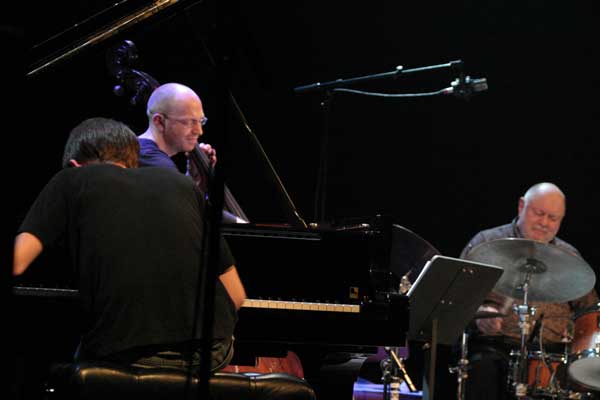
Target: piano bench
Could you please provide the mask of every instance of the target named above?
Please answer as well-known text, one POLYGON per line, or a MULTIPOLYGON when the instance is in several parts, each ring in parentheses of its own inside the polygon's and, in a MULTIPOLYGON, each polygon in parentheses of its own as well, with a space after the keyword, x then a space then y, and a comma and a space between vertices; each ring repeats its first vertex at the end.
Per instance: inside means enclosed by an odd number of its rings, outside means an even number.
MULTIPOLYGON (((93 400, 140 399, 150 400, 159 399, 199 399, 198 389, 199 379, 194 377, 189 388, 187 386, 187 374, 181 371, 161 368, 142 368, 123 366, 102 361, 86 361, 81 363, 57 364, 52 366, 46 388, 46 399, 64 400, 69 399, 93 400)), ((209 384, 210 400, 280 400, 316 400, 315 393, 308 383, 294 376, 281 373, 251 374, 217 372, 211 376, 209 384)))

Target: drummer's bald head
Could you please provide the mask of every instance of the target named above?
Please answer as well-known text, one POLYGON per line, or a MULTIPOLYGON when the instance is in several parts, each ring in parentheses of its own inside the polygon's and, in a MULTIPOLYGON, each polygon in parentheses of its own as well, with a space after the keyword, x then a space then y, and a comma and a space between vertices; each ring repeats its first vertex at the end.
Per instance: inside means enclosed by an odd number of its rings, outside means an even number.
POLYGON ((546 182, 542 182, 534 185, 528 189, 524 196, 519 199, 518 214, 518 219, 517 224, 521 233, 525 238, 547 243, 553 240, 560 228, 561 223, 565 214, 566 204, 565 194, 554 184, 546 182))
POLYGON ((551 195, 559 197, 562 197, 564 203, 566 201, 566 197, 562 191, 559 187, 552 183, 546 182, 541 182, 543 183, 538 183, 530 187, 526 192, 523 197, 526 204, 533 199, 542 196, 551 195))

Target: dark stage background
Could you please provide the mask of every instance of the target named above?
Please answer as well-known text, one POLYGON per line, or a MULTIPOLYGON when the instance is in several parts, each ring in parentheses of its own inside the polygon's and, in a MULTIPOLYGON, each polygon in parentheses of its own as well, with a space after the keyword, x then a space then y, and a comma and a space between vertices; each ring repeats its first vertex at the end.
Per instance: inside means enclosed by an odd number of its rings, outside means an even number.
MULTIPOLYGON (((388 214, 450 256, 457 256, 470 237, 481 229, 510 221, 515 215, 519 196, 533 183, 552 180, 568 195, 568 213, 559 236, 575 244, 594 268, 600 263, 593 227, 600 223, 599 211, 597 126, 600 118, 595 97, 599 87, 597 45, 598 29, 590 3, 576 2, 568 5, 538 1, 462 1, 439 5, 401 1, 354 5, 344 2, 224 2, 217 11, 211 1, 191 3, 158 14, 29 77, 25 94, 32 123, 16 133, 26 138, 26 166, 18 170, 21 174, 17 217, 21 217, 43 185, 59 169, 63 145, 71 128, 85 118, 95 116, 113 117, 129 124, 139 134, 145 129, 144 106, 135 107, 111 91, 116 82, 104 63, 107 49, 127 38, 137 45, 139 60, 131 67, 147 72, 161 82, 178 81, 195 88, 204 100, 208 120, 204 140, 211 143, 222 141, 219 156, 230 188, 253 222, 288 222, 282 199, 240 120, 234 115, 223 132, 224 121, 214 117, 220 114, 218 75, 213 62, 221 52, 230 56, 232 93, 300 212, 308 222, 314 221, 316 188, 321 139, 324 134, 320 93, 294 94, 294 86, 392 71, 398 65, 411 68, 463 59, 467 76, 488 79, 489 89, 466 101, 450 96, 415 99, 386 99, 339 93, 332 99, 329 125, 326 220, 388 214)), ((91 1, 86 4, 64 3, 60 17, 47 20, 48 11, 38 7, 27 31, 33 45, 110 6, 108 1, 91 1)), ((429 91, 446 87, 458 76, 455 70, 443 69, 363 84, 352 88, 398 94, 429 91)), ((36 61, 107 21, 132 9, 127 3, 54 40, 37 47, 30 54, 28 72, 36 61)))

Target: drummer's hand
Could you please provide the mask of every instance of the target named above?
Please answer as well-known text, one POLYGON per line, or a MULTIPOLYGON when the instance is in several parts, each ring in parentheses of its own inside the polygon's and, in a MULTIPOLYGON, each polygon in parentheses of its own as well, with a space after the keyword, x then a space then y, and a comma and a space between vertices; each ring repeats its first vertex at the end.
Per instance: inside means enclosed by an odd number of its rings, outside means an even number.
MULTIPOLYGON (((501 333, 502 325, 502 318, 482 318, 475 321, 476 325, 480 332, 484 335, 498 335, 501 333)), ((492 306, 487 305, 483 305, 479 307, 478 312, 492 312, 496 313, 500 311, 492 306)))
POLYGON ((564 343, 570 343, 572 342, 574 338, 573 333, 573 328, 571 327, 565 327, 561 335, 561 342, 564 343))

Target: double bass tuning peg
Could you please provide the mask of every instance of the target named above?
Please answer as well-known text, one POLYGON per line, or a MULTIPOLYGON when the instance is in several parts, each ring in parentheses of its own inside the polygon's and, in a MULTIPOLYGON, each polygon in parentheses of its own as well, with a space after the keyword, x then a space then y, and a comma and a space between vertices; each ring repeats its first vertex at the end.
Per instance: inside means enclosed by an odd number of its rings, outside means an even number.
POLYGON ((121 97, 125 94, 125 90, 123 86, 119 84, 113 87, 113 93, 118 96, 121 97))
POLYGON ((118 82, 113 88, 113 93, 118 96, 122 97, 131 92, 130 104, 134 106, 145 103, 154 89, 159 86, 158 81, 148 74, 144 72, 134 69, 129 66, 138 59, 138 54, 134 43, 128 39, 106 51, 106 59, 107 67, 111 74, 115 77, 118 82))

